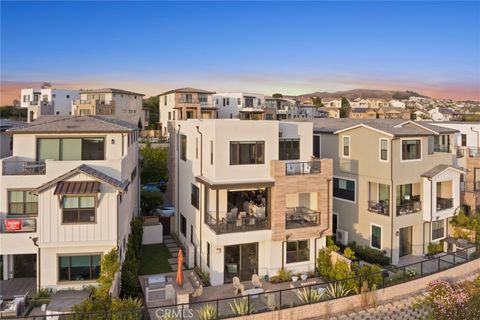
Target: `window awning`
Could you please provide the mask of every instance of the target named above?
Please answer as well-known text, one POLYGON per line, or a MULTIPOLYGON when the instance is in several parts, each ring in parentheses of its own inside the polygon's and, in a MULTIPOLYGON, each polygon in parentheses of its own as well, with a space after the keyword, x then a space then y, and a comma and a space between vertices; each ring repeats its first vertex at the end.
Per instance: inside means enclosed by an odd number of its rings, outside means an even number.
POLYGON ((58 195, 81 194, 94 194, 100 192, 100 182, 96 181, 74 181, 76 182, 59 181, 54 191, 54 195, 58 195))

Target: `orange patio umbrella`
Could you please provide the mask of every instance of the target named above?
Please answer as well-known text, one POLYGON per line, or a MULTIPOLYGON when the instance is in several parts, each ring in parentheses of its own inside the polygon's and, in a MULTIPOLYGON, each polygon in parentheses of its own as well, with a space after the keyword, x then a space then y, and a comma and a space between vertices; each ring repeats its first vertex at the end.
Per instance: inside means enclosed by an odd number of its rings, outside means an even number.
POLYGON ((178 264, 176 278, 176 283, 180 286, 182 286, 184 278, 183 271, 183 256, 181 248, 178 252, 177 258, 178 260, 178 264))

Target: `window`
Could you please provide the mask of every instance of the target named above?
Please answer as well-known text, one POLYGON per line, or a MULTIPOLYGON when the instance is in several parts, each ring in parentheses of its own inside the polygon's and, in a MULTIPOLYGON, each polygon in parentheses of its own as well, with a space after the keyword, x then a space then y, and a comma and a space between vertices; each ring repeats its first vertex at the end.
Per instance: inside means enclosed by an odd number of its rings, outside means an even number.
POLYGON ((241 105, 241 98, 237 98, 237 105, 241 105))
POLYGON ((230 165, 256 164, 264 164, 264 141, 258 141, 256 142, 230 142, 230 165))
POLYGON ((84 256, 61 256, 58 258, 59 268, 59 281, 79 281, 94 280, 99 278, 100 271, 100 267, 101 255, 86 255, 84 256))
POLYGON ((475 191, 480 190, 480 168, 474 168, 474 185, 473 187, 475 191))
POLYGON ((315 158, 320 158, 320 136, 318 135, 314 135, 313 138, 313 154, 315 158))
POLYGON ((380 160, 384 161, 388 161, 388 140, 386 139, 380 139, 380 160))
POLYGON ((168 120, 171 120, 171 112, 168 112, 168 120))
POLYGON ((23 102, 29 102, 30 100, 30 95, 23 95, 23 102))
POLYGON ((172 114, 172 119, 175 120, 175 111, 173 111, 172 114))
POLYGON ((186 118, 189 119, 193 119, 194 117, 194 112, 192 111, 187 111, 186 114, 186 118))
POLYGON ((38 214, 38 196, 33 194, 28 191, 23 191, 17 190, 19 191, 8 191, 8 215, 27 215, 31 214, 33 215, 38 214))
POLYGON ((37 140, 37 160, 44 160, 48 159, 57 160, 104 160, 104 153, 105 147, 104 142, 104 138, 73 138, 51 139, 42 138, 37 140))
POLYGON ((198 147, 198 138, 196 138, 196 159, 198 159, 198 150, 199 152, 198 147))
POLYGON ((448 135, 440 135, 434 137, 434 152, 444 152, 449 153, 450 151, 450 136, 448 135))
POLYGON ((184 135, 180 135, 180 158, 185 161, 186 161, 187 155, 187 137, 184 135))
POLYGON ((213 159, 214 152, 213 154, 214 150, 214 144, 212 139, 210 142, 210 161, 213 166, 214 157, 213 159))
POLYGON ((65 196, 62 201, 63 205, 62 219, 62 223, 91 223, 95 222, 96 201, 95 196, 65 196))
POLYGON ((300 159, 300 140, 298 139, 280 139, 279 142, 279 160, 296 160, 300 159))
POLYGON ((208 99, 208 95, 204 93, 199 93, 198 96, 199 102, 202 103, 207 103, 208 99))
POLYGON ((354 180, 350 180, 339 178, 335 178, 334 176, 333 181, 333 197, 338 198, 355 202, 355 182, 354 180))
POLYGON ((444 232, 444 221, 446 220, 438 220, 432 222, 432 241, 444 238, 445 233, 444 232))
POLYGON ((192 94, 181 94, 181 102, 186 103, 192 103, 192 94))
POLYGON ((303 240, 299 241, 293 241, 287 242, 287 248, 286 259, 287 263, 293 263, 298 262, 309 261, 310 250, 309 249, 309 240, 303 240))
POLYGON ((69 99, 71 97, 68 95, 66 95, 66 98, 69 99))
POLYGON ((226 105, 229 105, 230 103, 230 98, 226 98, 226 105))
POLYGON ((193 245, 194 243, 194 239, 193 241, 194 237, 194 232, 193 225, 190 225, 190 241, 193 245))
POLYGON ((342 151, 344 152, 341 154, 345 157, 349 157, 350 155, 350 137, 346 136, 344 136, 342 140, 343 142, 343 146, 342 151))
POLYGON ((42 95, 42 101, 44 102, 48 102, 48 95, 42 95))
POLYGON ((135 166, 136 167, 132 170, 131 175, 131 180, 129 181, 133 182, 135 179, 137 175, 137 167, 135 166))
POLYGON ((337 213, 333 213, 332 220, 332 234, 335 235, 336 235, 337 230, 338 226, 338 215, 337 213))
POLYGON ((467 135, 465 134, 461 134, 461 146, 467 146, 467 135))
POLYGON ((167 96, 164 96, 164 105, 167 105, 167 96))
POLYGON ((207 262, 207 267, 210 267, 211 251, 211 246, 209 242, 207 242, 207 259, 206 264, 207 262))
POLYGON ((420 139, 416 139, 414 140, 402 140, 402 160, 410 160, 421 159, 421 141, 420 139))
POLYGON ((196 186, 192 184, 191 187, 191 203, 195 208, 199 209, 199 188, 196 186))
POLYGON ((382 230, 381 226, 373 225, 371 227, 371 247, 378 249, 381 249, 381 242, 382 230))
POLYGON ((187 227, 187 221, 185 217, 184 218, 183 214, 180 214, 180 230, 184 237, 186 237, 187 227))

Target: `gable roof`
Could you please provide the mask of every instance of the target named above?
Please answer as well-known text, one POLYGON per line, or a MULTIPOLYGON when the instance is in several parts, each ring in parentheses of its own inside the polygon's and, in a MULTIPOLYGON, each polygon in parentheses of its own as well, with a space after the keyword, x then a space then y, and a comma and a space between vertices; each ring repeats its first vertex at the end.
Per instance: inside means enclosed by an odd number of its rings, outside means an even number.
POLYGON ((465 173, 464 171, 460 169, 450 165, 440 164, 427 171, 422 174, 421 173, 421 177, 432 178, 440 174, 449 169, 452 169, 460 173, 465 173))
POLYGON ((144 94, 140 93, 133 92, 121 89, 111 88, 103 88, 99 89, 92 89, 80 90, 79 92, 80 94, 97 93, 114 93, 132 95, 145 96, 144 94))
POLYGON ((78 167, 48 182, 43 184, 37 188, 32 191, 35 195, 39 193, 66 179, 70 178, 81 173, 86 175, 98 181, 109 185, 116 190, 120 192, 124 192, 127 188, 129 184, 128 180, 122 182, 112 177, 89 166, 85 164, 83 164, 78 167))
POLYGON ((211 94, 215 94, 215 92, 206 90, 193 88, 189 87, 184 87, 186 88, 179 88, 170 90, 160 94, 157 96, 161 96, 172 93, 200 93, 211 94))
POLYGON ((26 126, 11 129, 6 131, 13 134, 34 133, 103 133, 108 132, 112 133, 119 132, 129 132, 134 130, 138 130, 138 126, 133 123, 109 116, 92 115, 84 116, 66 116, 50 115, 48 116, 41 116, 33 122, 26 126))

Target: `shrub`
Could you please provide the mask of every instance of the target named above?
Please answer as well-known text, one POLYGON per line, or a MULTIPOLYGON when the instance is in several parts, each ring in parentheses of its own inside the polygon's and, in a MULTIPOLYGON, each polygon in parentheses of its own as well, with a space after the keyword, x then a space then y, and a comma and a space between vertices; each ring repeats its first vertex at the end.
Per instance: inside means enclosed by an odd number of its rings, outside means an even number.
POLYGON ((249 314, 250 310, 249 311, 249 306, 248 299, 246 298, 242 298, 240 299, 236 299, 233 301, 233 305, 232 303, 229 304, 231 309, 234 314, 240 316, 249 314))
POLYGON ((210 286, 210 273, 205 271, 201 268, 195 265, 194 270, 203 282, 203 286, 210 286))
POLYGON ((443 241, 438 242, 440 243, 429 243, 427 249, 427 254, 428 256, 432 256, 438 253, 439 253, 443 252, 443 241))
POLYGON ((297 297, 304 303, 306 304, 315 303, 320 301, 322 296, 317 290, 310 288, 304 288, 301 290, 296 290, 297 297))
POLYGON ((292 275, 291 271, 289 271, 283 268, 281 268, 277 270, 277 277, 280 282, 286 282, 291 280, 292 275))
POLYGON ((140 218, 136 217, 131 222, 131 232, 128 238, 127 251, 126 249, 125 259, 122 266, 122 276, 121 280, 122 288, 122 297, 135 297, 137 294, 138 263, 139 259, 140 260, 142 248, 143 228, 143 223, 140 218))
POLYGON ((158 192, 151 192, 142 190, 141 193, 141 199, 140 203, 141 211, 143 215, 150 215, 154 214, 156 209, 160 208, 163 205, 164 201, 164 197, 162 193, 158 192))
POLYGON ((467 315, 466 308, 465 308, 470 298, 466 290, 462 286, 454 285, 442 280, 435 280, 427 286, 428 295, 427 298, 427 302, 431 308, 434 318, 440 320, 461 319, 465 319, 467 315))
POLYGON ((198 315, 198 318, 201 320, 212 320, 217 319, 217 312, 216 307, 210 304, 205 304, 197 311, 198 315))
POLYGON ((330 274, 329 275, 329 279, 334 280, 346 280, 343 283, 345 287, 352 291, 356 289, 356 285, 355 272, 351 271, 347 262, 339 260, 335 264, 331 270, 330 274))
POLYGON ((479 213, 474 216, 467 216, 462 209, 457 215, 452 218, 450 222, 452 226, 469 229, 470 230, 474 230, 478 232, 480 232, 480 217, 479 213))
POLYGON ((136 320, 142 318, 142 305, 143 307, 142 300, 137 298, 133 298, 121 299, 116 298, 112 300, 110 308, 112 313, 111 320, 136 320))
POLYGON ((330 283, 326 289, 325 293, 327 297, 333 299, 347 296, 351 291, 349 290, 351 289, 346 288, 344 284, 339 282, 335 282, 337 283, 330 283))
POLYGON ((367 247, 368 246, 357 246, 354 244, 349 244, 350 248, 351 246, 355 252, 357 258, 363 260, 372 264, 377 264, 381 266, 389 265, 390 263, 390 258, 386 256, 384 252, 382 251, 367 247))
POLYGON ((355 254, 354 250, 349 247, 348 247, 344 249, 343 254, 345 257, 351 260, 354 260, 355 258, 355 254))
POLYGON ((359 278, 358 288, 359 286, 359 289, 365 280, 368 284, 368 289, 372 290, 379 287, 382 282, 383 277, 381 272, 381 268, 379 265, 376 264, 372 265, 364 265, 357 270, 357 274, 359 278))
POLYGON ((332 269, 332 263, 331 259, 330 250, 326 248, 324 248, 319 251, 317 259, 317 268, 320 275, 320 276, 328 278, 332 269))

